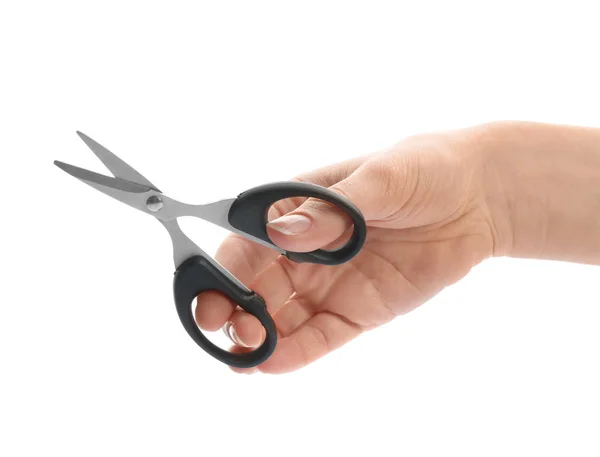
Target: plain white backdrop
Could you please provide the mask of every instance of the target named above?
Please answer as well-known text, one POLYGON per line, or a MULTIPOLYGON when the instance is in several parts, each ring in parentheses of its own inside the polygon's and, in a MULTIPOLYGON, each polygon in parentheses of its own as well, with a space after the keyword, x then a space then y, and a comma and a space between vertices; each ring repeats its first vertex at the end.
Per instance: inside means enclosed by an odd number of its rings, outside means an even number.
MULTIPOLYGON (((199 350, 181 328, 172 301, 171 241, 158 222, 81 184, 51 165, 55 158, 104 173, 103 167, 74 133, 81 129, 133 165, 169 196, 194 204, 227 198, 258 184, 285 179, 322 165, 385 147, 408 135, 504 119, 516 119, 600 127, 600 36, 594 2, 502 1, 326 2, 253 2, 1 1, 0 6, 0 149, 2 160, 2 278, 0 314, 0 456, 261 455, 402 455, 406 456, 557 455, 596 456, 600 454, 600 298, 599 267, 500 258, 481 264, 469 276, 414 312, 364 336, 305 369, 284 376, 237 375, 199 350)), ((207 224, 186 222, 185 229, 211 255, 227 233, 207 224)))

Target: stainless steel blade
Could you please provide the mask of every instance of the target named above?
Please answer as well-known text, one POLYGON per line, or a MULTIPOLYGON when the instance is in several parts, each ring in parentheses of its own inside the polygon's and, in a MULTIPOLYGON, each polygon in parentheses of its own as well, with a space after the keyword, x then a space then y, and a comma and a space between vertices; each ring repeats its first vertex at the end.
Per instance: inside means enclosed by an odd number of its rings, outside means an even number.
POLYGON ((102 162, 113 174, 115 177, 141 184, 150 188, 158 192, 161 192, 152 183, 133 168, 107 149, 86 135, 79 131, 76 131, 78 135, 102 162))
POLYGON ((143 193, 153 189, 137 183, 128 181, 120 178, 113 178, 72 165, 59 161, 54 161, 54 164, 61 169, 72 176, 89 184, 93 183, 125 192, 139 193, 143 193))

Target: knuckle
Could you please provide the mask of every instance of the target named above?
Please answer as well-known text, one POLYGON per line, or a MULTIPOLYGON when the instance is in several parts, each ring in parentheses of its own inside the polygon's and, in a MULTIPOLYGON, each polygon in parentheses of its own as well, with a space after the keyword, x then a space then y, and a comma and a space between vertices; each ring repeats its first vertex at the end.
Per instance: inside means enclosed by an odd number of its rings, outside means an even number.
POLYGON ((324 215, 335 211, 335 206, 325 201, 314 198, 311 198, 305 202, 302 207, 305 211, 314 215, 324 215))
POLYGON ((387 207, 394 204, 398 199, 397 197, 402 193, 409 170, 406 158, 395 155, 388 155, 371 161, 367 165, 365 170, 367 181, 367 185, 372 189, 374 189, 383 207, 387 207))

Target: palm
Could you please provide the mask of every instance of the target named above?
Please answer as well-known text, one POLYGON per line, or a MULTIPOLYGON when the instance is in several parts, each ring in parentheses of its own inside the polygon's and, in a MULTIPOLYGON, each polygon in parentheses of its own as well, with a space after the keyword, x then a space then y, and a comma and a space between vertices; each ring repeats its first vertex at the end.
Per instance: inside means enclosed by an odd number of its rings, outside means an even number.
MULTIPOLYGON (((449 234, 457 228, 448 225, 432 230, 401 230, 371 227, 369 237, 360 254, 348 263, 334 268, 308 264, 296 264, 285 261, 285 268, 294 286, 294 293, 286 303, 273 314, 280 334, 285 338, 302 328, 304 339, 314 339, 314 342, 301 341, 300 347, 322 346, 317 350, 328 352, 364 331, 381 325, 419 306, 447 286, 464 276, 481 257, 478 247, 479 241, 483 241, 481 232, 466 233, 454 237, 449 234), (329 337, 332 326, 337 326, 337 333, 333 338, 329 337)), ((312 354, 301 353, 303 364, 309 362, 312 354)))

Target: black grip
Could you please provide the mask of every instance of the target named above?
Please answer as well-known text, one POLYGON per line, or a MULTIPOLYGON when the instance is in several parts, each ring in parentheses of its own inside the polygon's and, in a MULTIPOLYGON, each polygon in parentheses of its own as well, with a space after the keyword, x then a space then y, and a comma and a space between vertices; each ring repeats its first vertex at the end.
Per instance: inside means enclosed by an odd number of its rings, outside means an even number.
POLYGON ((189 258, 180 265, 175 272, 173 285, 176 308, 182 324, 189 335, 200 347, 215 358, 233 367, 246 368, 258 365, 267 359, 274 351, 277 341, 276 327, 266 308, 264 300, 255 292, 242 289, 204 257, 198 255, 189 258), (266 338, 261 346, 249 352, 236 354, 220 348, 210 341, 200 330, 195 321, 192 308, 193 301, 199 294, 209 290, 216 290, 225 294, 247 312, 258 318, 266 331, 266 338))
POLYGON ((294 197, 310 197, 319 199, 332 204, 342 210, 352 219, 354 226, 353 234, 348 242, 342 247, 334 251, 328 251, 320 249, 310 252, 303 253, 293 252, 284 252, 285 256, 298 263, 304 262, 328 265, 336 265, 346 262, 354 257, 360 250, 365 242, 367 229, 365 221, 359 209, 345 197, 324 187, 309 183, 291 181, 268 184, 253 188, 239 195, 230 208, 228 216, 229 223, 235 228, 269 243, 273 244, 267 233, 268 213, 270 207, 279 200, 294 197))

